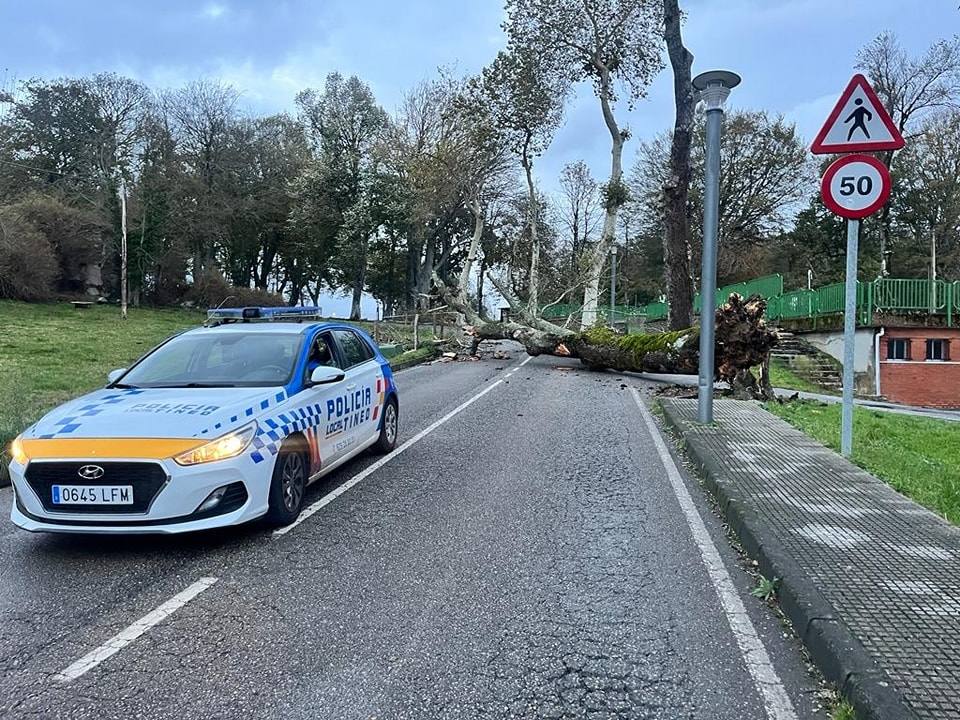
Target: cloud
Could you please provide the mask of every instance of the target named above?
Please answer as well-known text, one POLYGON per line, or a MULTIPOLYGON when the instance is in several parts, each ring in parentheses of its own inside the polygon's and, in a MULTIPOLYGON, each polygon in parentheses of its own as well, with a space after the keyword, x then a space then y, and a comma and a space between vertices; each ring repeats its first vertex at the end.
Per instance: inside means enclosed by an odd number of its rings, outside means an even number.
POLYGON ((820 96, 800 103, 784 112, 785 119, 796 124, 797 130, 801 137, 808 141, 813 139, 822 126, 839 97, 839 92, 820 96))
POLYGON ((228 12, 229 8, 224 4, 214 2, 205 5, 202 11, 202 15, 208 19, 217 20, 228 12))

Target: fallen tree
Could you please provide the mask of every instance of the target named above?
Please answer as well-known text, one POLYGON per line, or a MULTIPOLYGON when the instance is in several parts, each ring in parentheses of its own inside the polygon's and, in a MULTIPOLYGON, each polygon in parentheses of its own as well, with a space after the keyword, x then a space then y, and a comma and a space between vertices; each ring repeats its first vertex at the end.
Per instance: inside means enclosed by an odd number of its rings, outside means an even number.
MULTIPOLYGON (((699 366, 699 327, 659 333, 621 334, 609 328, 599 326, 577 331, 554 324, 530 313, 527 306, 514 297, 508 288, 491 275, 490 279, 510 305, 517 319, 495 321, 481 317, 466 300, 462 290, 450 288, 436 276, 433 281, 447 304, 465 317, 464 334, 472 339, 471 353, 476 353, 481 341, 513 339, 523 345, 528 354, 578 358, 584 364, 594 369, 677 374, 696 374, 699 366)), ((715 379, 727 381, 739 396, 769 398, 772 394, 766 372, 769 351, 777 343, 777 335, 764 322, 765 300, 757 295, 746 299, 737 294, 733 294, 716 311, 715 379), (758 366, 762 368, 759 382, 750 370, 758 366)))

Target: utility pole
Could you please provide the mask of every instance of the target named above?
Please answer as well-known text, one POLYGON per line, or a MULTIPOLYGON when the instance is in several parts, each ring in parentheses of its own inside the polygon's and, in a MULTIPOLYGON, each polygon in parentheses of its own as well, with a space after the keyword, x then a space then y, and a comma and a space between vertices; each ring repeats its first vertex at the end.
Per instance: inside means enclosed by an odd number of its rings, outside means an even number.
POLYGON ((126 194, 125 181, 121 176, 120 187, 121 221, 121 317, 127 320, 127 301, 128 297, 127 276, 128 255, 127 246, 127 227, 126 194))
POLYGON ((930 271, 930 305, 929 309, 930 313, 936 312, 937 306, 936 284, 937 278, 937 266, 936 227, 939 222, 940 212, 939 206, 937 210, 936 220, 931 224, 930 271))
POLYGON ((931 227, 930 276, 931 281, 930 288, 930 313, 934 313, 937 307, 936 298, 936 282, 937 278, 936 259, 936 237, 935 228, 931 227))
POLYGON ((615 322, 615 318, 616 282, 617 248, 616 244, 612 244, 610 253, 611 255, 611 273, 610 296, 610 319, 609 323, 612 328, 615 322))
POLYGON ((693 79, 692 84, 699 93, 699 99, 706 105, 706 134, 707 138, 704 201, 703 246, 702 258, 698 397, 698 419, 701 424, 713 423, 713 399, 715 368, 715 310, 720 161, 720 142, 724 112, 723 108, 732 88, 740 84, 741 78, 733 72, 716 70, 702 73, 693 79))

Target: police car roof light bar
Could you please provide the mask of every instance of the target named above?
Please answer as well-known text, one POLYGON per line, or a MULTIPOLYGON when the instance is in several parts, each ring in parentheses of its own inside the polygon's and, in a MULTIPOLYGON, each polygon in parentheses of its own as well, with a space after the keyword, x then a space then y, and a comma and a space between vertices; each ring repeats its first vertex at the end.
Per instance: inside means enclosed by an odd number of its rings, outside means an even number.
POLYGON ((296 321, 322 319, 320 306, 304 306, 300 307, 257 307, 208 309, 206 325, 211 326, 232 322, 269 321, 296 321))

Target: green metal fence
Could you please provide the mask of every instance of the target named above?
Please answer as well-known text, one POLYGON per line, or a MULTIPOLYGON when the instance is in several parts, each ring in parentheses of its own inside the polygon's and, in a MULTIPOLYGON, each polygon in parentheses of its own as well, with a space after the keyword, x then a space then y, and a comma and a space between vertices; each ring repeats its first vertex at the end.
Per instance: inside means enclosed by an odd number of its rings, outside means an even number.
MULTIPOLYGON (((858 281, 856 303, 858 323, 869 324, 877 312, 891 314, 911 314, 924 313, 945 316, 947 325, 952 326, 954 317, 960 310, 960 281, 951 282, 916 279, 883 278, 872 281, 858 281)), ((845 284, 840 281, 814 290, 796 290, 768 300, 767 315, 768 320, 814 318, 843 314, 845 307, 845 284)))
MULTIPOLYGON (((898 314, 912 314, 923 313, 945 316, 946 324, 952 327, 954 317, 960 317, 960 280, 954 281, 919 279, 884 278, 871 281, 858 281, 856 305, 858 323, 870 324, 875 313, 898 314)), ((759 294, 767 300, 766 318, 771 321, 827 317, 844 313, 845 306, 845 286, 843 282, 834 283, 815 289, 800 289, 784 293, 782 275, 776 274, 718 288, 715 298, 715 306, 721 306, 734 291, 745 297, 759 294)), ((668 314, 668 305, 664 302, 654 302, 643 306, 616 306, 616 319, 642 318, 648 321, 664 320, 668 314)), ((563 318, 579 312, 580 306, 573 304, 552 305, 542 311, 546 318, 563 318)), ((694 299, 694 312, 700 313, 702 302, 699 292, 694 299)), ((602 306, 597 310, 605 320, 610 306, 602 306)))
POLYGON ((875 287, 874 302, 876 308, 884 310, 926 310, 941 311, 945 309, 949 299, 951 284, 939 280, 935 281, 912 279, 882 279, 874 282, 875 287))

